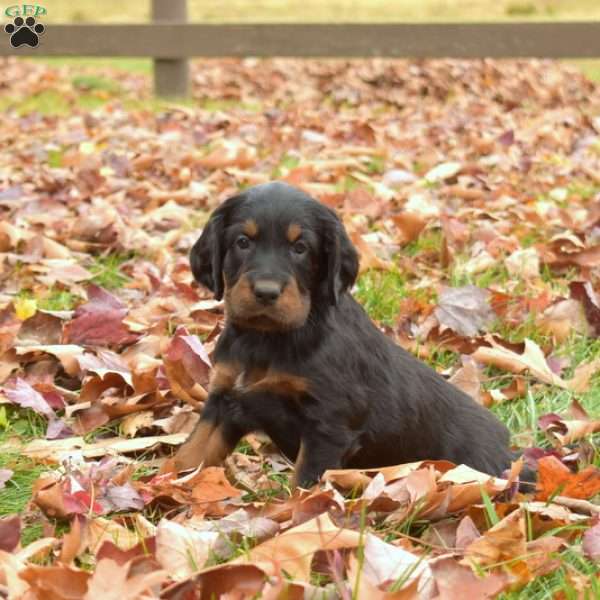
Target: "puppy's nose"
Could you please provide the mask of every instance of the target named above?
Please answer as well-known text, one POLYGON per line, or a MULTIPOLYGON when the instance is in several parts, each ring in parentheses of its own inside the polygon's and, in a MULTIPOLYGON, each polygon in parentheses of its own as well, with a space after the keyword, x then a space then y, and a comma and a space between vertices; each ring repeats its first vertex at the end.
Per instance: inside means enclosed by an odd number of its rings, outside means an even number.
POLYGON ((268 304, 273 304, 279 297, 282 291, 282 286, 278 282, 270 280, 258 280, 253 285, 253 291, 256 297, 261 303, 268 304))

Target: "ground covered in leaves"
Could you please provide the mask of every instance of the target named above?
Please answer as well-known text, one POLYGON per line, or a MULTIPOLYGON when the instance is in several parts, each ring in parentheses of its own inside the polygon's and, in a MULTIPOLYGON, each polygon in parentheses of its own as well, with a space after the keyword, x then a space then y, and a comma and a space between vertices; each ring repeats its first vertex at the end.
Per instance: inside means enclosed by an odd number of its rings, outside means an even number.
POLYGON ((0 484, 0 597, 32 599, 263 598, 595 598, 599 597, 600 523, 600 283, 600 89, 571 68, 550 62, 372 61, 207 61, 194 65, 194 101, 178 105, 150 100, 148 79, 142 74, 64 67, 5 60, 0 73, 0 484), (239 188, 277 178, 299 185, 339 212, 361 254, 361 276, 353 292, 384 331, 498 414, 513 432, 513 444, 539 473, 536 489, 517 492, 518 461, 504 479, 492 479, 463 466, 430 461, 375 470, 329 472, 312 491, 289 490, 290 466, 260 434, 246 438, 224 465, 182 475, 167 472, 168 458, 193 427, 206 395, 211 353, 223 324, 223 306, 193 282, 186 256, 213 207, 239 188))

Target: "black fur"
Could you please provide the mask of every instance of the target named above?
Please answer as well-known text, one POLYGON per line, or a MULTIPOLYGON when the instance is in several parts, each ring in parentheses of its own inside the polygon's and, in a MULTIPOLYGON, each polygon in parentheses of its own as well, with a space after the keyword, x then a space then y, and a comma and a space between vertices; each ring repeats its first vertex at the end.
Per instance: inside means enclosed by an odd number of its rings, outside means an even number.
POLYGON ((233 286, 243 275, 276 278, 285 287, 293 277, 301 293, 310 298, 310 310, 303 324, 290 328, 275 324, 272 329, 256 328, 246 322, 235 322, 226 314, 226 325, 215 350, 215 364, 239 365, 243 373, 237 385, 211 391, 200 421, 218 426, 230 449, 244 434, 257 430, 265 431, 285 455, 295 460, 303 446, 295 480, 304 486, 319 479, 325 469, 349 467, 366 468, 404 463, 424 459, 445 459, 498 476, 510 465, 509 434, 505 426, 490 412, 380 332, 349 292, 358 272, 357 254, 335 213, 297 189, 279 182, 258 186, 226 201, 215 211, 191 253, 192 270, 197 280, 221 298, 225 286, 233 286), (243 378, 254 369, 285 374, 306 382, 306 391, 288 394, 277 386, 257 391, 244 387, 243 378), (298 258, 284 234, 291 223, 300 224, 309 251, 298 258), (250 248, 238 248, 241 225, 249 219, 256 223, 259 231, 250 248))

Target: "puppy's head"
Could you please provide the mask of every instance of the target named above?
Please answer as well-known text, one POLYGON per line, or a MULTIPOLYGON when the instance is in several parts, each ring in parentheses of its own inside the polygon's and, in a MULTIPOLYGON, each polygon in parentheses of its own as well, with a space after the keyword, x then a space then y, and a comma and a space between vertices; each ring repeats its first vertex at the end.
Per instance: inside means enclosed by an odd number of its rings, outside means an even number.
POLYGON ((315 304, 337 304, 340 295, 354 283, 358 270, 358 256, 340 221, 333 211, 313 199, 300 190, 279 181, 251 188, 225 201, 211 216, 200 237, 192 249, 190 258, 193 274, 198 281, 213 291, 218 300, 225 295, 227 317, 240 327, 267 331, 284 331, 302 327, 315 304))

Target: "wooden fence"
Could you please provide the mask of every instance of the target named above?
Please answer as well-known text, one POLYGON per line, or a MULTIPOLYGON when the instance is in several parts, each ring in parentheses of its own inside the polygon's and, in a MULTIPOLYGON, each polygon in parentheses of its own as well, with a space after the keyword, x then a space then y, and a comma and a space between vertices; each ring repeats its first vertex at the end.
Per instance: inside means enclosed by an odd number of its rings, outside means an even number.
POLYGON ((275 56, 298 57, 407 57, 506 58, 529 57, 552 58, 600 58, 600 21, 582 22, 443 23, 439 24, 409 23, 373 24, 271 24, 215 25, 187 23, 187 0, 152 0, 153 22, 149 24, 84 25, 74 24, 48 24, 37 48, 24 47, 12 48, 8 42, 0 44, 0 55, 62 56, 149 57, 154 58, 155 92, 162 96, 186 96, 189 88, 188 57, 266 57, 275 56))

